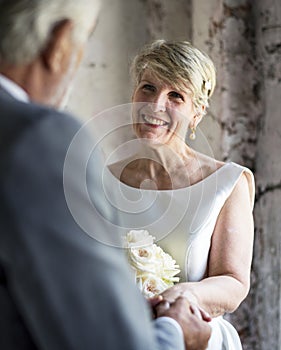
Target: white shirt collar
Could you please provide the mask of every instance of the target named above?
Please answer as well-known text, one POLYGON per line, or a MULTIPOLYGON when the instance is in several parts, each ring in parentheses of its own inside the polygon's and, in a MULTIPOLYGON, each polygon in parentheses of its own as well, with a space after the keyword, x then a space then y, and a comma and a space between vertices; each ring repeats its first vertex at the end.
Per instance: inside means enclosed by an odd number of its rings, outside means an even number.
POLYGON ((0 75, 0 87, 1 85, 3 89, 16 99, 20 101, 28 103, 29 102, 29 98, 27 93, 18 85, 14 82, 8 78, 1 74, 0 75))

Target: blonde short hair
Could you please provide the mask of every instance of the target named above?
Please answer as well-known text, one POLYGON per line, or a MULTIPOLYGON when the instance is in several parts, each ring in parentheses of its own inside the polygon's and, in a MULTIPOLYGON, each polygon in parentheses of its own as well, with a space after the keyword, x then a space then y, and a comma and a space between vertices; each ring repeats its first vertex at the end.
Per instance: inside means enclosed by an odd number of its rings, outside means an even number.
POLYGON ((187 41, 175 41, 157 40, 150 44, 145 46, 137 55, 134 59, 131 66, 131 72, 135 86, 139 84, 145 70, 149 70, 153 74, 160 80, 178 89, 184 89, 188 88, 191 91, 194 105, 199 114, 205 113, 206 109, 209 105, 208 100, 213 93, 216 82, 216 78, 215 67, 210 57, 193 46, 187 41), (202 106, 206 107, 202 110, 202 106))

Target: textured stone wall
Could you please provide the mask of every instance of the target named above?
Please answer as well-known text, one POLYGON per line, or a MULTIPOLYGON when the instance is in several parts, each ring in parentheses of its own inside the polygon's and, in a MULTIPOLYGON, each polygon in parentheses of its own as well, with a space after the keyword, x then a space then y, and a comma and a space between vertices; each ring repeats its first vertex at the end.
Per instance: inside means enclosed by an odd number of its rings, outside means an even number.
POLYGON ((218 38, 212 33, 214 20, 217 16, 218 8, 218 0, 212 0, 206 1, 202 0, 198 0, 196 1, 192 1, 192 33, 191 40, 194 45, 208 54, 214 62, 217 72, 217 84, 214 94, 211 99, 209 108, 207 114, 201 122, 199 126, 200 132, 194 144, 194 148, 218 159, 222 159, 222 149, 221 145, 222 131, 219 112, 220 112, 221 97, 219 93, 221 87, 220 66, 221 62, 220 57, 220 44, 218 38))
POLYGON ((254 46, 254 19, 252 13, 252 8, 248 0, 232 1, 227 0, 218 2, 216 10, 213 16, 209 32, 209 45, 213 44, 216 49, 216 63, 219 68, 218 73, 218 85, 217 94, 219 95, 218 112, 218 118, 222 131, 222 138, 221 147, 223 160, 230 160, 238 162, 253 168, 255 156, 255 152, 257 136, 257 120, 260 114, 260 102, 258 96, 259 83, 256 68, 256 58, 254 46))
POLYGON ((139 0, 144 4, 146 15, 145 21, 146 23, 146 28, 149 40, 161 39, 172 40, 190 40, 191 36, 192 19, 191 10, 191 0, 139 0))
POLYGON ((261 84, 260 94, 261 106, 261 116, 258 122, 258 135, 255 162, 257 187, 256 210, 255 208, 256 230, 255 257, 253 266, 254 284, 252 290, 252 306, 256 321, 252 324, 251 336, 256 349, 281 349, 281 217, 280 213, 281 195, 281 171, 280 166, 281 134, 281 111, 280 107, 281 95, 281 2, 272 0, 265 1, 259 0, 251 3, 255 4, 254 10, 256 25, 256 47, 258 63, 258 74, 261 84))
POLYGON ((102 0, 103 5, 98 24, 85 53, 84 59, 75 80, 73 90, 67 108, 85 120, 106 109, 118 105, 130 102, 131 94, 130 80, 128 72, 130 60, 137 50, 147 41, 146 18, 146 12, 145 7, 142 1, 120 0, 102 0))

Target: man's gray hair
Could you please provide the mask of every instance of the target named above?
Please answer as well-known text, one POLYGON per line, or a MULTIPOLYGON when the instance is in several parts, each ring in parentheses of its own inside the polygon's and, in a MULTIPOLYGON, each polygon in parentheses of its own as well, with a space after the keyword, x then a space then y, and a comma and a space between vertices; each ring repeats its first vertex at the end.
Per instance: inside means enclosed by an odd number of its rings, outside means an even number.
POLYGON ((50 39, 50 35, 57 24, 64 20, 70 20, 74 23, 73 34, 73 39, 78 43, 86 41, 90 29, 98 13, 100 0, 0 0, 0 63, 11 64, 24 64, 32 62, 33 59, 38 56, 47 44, 50 39))

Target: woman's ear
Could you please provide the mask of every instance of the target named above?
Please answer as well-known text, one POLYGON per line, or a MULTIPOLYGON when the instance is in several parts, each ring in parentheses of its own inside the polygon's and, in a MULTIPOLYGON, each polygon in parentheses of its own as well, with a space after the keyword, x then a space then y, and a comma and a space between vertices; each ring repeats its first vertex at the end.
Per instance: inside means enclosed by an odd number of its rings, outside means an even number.
POLYGON ((56 25, 51 34, 51 37, 47 45, 43 51, 41 55, 45 68, 52 73, 56 74, 61 72, 65 70, 66 63, 68 63, 71 56, 72 48, 72 33, 73 25, 70 20, 63 20, 56 25))
POLYGON ((203 114, 195 114, 191 122, 190 123, 190 128, 196 128, 197 126, 200 122, 202 120, 203 114))
POLYGON ((207 106, 203 105, 198 108, 200 108, 200 112, 195 114, 194 117, 193 121, 192 126, 196 128, 197 126, 201 121, 205 113, 206 107, 207 106))

